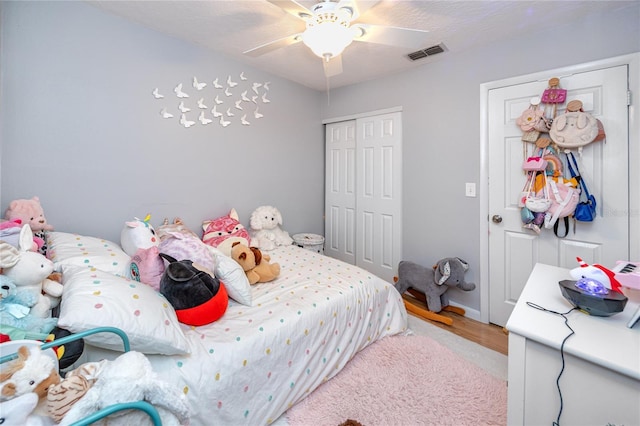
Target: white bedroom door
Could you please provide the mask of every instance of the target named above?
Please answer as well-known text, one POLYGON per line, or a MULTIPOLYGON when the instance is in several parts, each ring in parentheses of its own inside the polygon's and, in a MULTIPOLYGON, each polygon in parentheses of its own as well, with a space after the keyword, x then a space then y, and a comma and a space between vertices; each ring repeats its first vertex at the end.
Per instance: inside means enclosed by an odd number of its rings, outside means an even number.
POLYGON ((401 259, 402 225, 402 136, 400 111, 329 124, 326 128, 326 187, 325 210, 326 218, 325 253, 363 268, 391 282, 401 259))
POLYGON ((627 65, 561 76, 561 87, 568 90, 567 100, 580 99, 585 110, 601 120, 606 132, 606 143, 598 142, 587 145, 581 155, 574 151, 581 173, 598 202, 597 217, 592 223, 577 222, 574 234, 573 223, 567 238, 557 238, 550 229, 542 229, 540 235, 523 228, 517 202, 525 179, 521 167, 524 157, 520 130, 514 122, 529 105, 532 97, 539 96, 547 86, 547 81, 534 81, 488 90, 489 192, 489 321, 494 324, 505 325, 535 263, 539 262, 569 268, 577 267, 576 256, 583 258, 586 262, 613 266, 616 260, 624 260, 629 258, 629 179, 628 104, 627 65))

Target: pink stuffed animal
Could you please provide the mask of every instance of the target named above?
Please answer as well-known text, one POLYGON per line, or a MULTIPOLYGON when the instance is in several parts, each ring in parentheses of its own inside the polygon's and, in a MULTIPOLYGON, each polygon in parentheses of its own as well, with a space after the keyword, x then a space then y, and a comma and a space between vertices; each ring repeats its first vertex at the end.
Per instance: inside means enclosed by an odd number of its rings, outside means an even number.
POLYGON ((231 256, 231 247, 234 242, 239 242, 248 246, 250 245, 250 237, 248 232, 244 226, 239 222, 239 218, 235 209, 231 209, 229 214, 213 220, 207 220, 203 222, 203 235, 202 239, 205 244, 218 248, 221 252, 227 256, 231 256))
POLYGON ((36 195, 31 199, 20 199, 11 201, 5 213, 5 219, 10 221, 21 220, 21 224, 28 224, 34 234, 34 240, 37 245, 37 250, 46 255, 45 236, 44 231, 51 231, 55 228, 48 223, 39 199, 36 195))
POLYGON ((21 219, 23 224, 28 224, 33 232, 44 231, 51 231, 55 228, 48 223, 39 199, 36 195, 31 199, 20 199, 11 201, 5 213, 5 219, 12 221, 16 219, 21 219))

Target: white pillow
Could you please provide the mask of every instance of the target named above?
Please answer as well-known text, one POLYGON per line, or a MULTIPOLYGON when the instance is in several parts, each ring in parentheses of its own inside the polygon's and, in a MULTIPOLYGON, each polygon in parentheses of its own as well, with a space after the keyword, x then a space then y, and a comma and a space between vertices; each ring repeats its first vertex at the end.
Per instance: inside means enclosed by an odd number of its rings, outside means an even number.
POLYGON ((129 275, 130 256, 123 251, 120 246, 113 242, 99 238, 69 233, 59 232, 48 232, 46 237, 48 246, 47 257, 54 262, 55 271, 61 271, 62 265, 72 265, 98 269, 115 274, 125 276, 129 275))
POLYGON ((225 255, 219 249, 206 245, 216 261, 216 265, 214 273, 217 278, 224 283, 226 289, 229 297, 239 303, 246 306, 252 306, 252 297, 251 286, 245 273, 241 266, 233 259, 225 255))
MULTIPOLYGON (((164 296, 148 285, 93 268, 86 268, 70 265, 62 265, 63 292, 58 326, 75 333, 98 327, 117 327, 126 333, 130 341, 131 350, 149 354, 185 354, 190 352, 189 345, 177 319, 174 309, 164 296)), ((112 333, 98 333, 83 338, 89 343, 95 346, 118 351, 123 351, 122 338, 112 333)))

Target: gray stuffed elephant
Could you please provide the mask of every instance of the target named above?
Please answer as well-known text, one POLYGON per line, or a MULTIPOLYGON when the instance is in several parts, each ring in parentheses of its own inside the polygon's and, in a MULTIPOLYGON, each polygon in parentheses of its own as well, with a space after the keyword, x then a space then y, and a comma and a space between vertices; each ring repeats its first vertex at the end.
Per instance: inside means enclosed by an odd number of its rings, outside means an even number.
POLYGON ((398 279, 394 286, 402 295, 410 288, 423 292, 426 296, 428 309, 433 312, 439 312, 449 305, 449 299, 446 291, 451 287, 456 287, 465 291, 470 291, 475 289, 475 284, 465 282, 464 277, 465 272, 469 269, 468 263, 460 258, 453 257, 441 259, 433 268, 429 268, 422 266, 410 261, 400 261, 398 269, 398 279))

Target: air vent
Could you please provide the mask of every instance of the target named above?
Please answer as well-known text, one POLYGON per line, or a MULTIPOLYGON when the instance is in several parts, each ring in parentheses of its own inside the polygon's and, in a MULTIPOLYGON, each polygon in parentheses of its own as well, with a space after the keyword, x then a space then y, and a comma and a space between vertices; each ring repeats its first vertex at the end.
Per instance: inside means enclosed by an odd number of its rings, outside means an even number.
POLYGON ((413 61, 437 54, 442 53, 446 51, 446 48, 443 43, 413 52, 407 55, 413 61))

